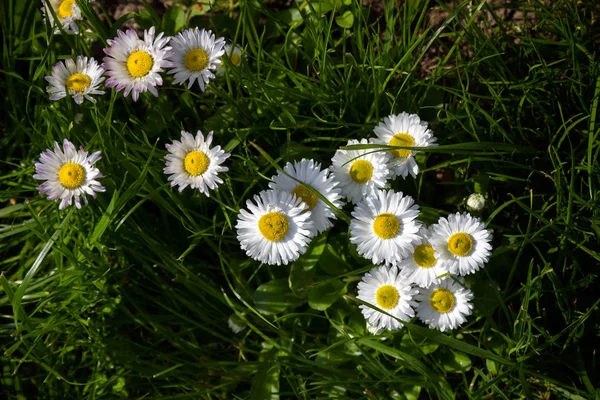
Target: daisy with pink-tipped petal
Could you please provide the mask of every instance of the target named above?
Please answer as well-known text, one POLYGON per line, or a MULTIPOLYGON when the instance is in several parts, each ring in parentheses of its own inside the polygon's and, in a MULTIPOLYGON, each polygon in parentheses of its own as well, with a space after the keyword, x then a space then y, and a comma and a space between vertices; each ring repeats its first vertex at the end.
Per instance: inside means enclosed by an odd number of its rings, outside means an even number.
POLYGON ((50 100, 56 101, 70 95, 77 104, 82 104, 85 98, 94 104, 96 100, 91 96, 104 94, 105 92, 97 88, 105 79, 102 75, 104 71, 94 59, 82 56, 78 56, 75 61, 69 59, 64 62, 60 61, 53 67, 51 76, 46 76, 45 79, 50 85, 46 90, 50 95, 50 100))
POLYGON ((157 86, 162 85, 163 80, 160 74, 164 68, 173 65, 166 59, 170 54, 171 47, 166 46, 171 37, 163 37, 163 33, 158 34, 155 39, 155 27, 144 31, 144 40, 139 39, 134 30, 118 31, 118 36, 111 40, 107 40, 109 47, 103 50, 108 56, 104 57, 102 66, 106 71, 107 78, 106 87, 115 87, 117 92, 123 90, 125 98, 131 93, 133 101, 137 101, 140 93, 150 91, 154 96, 158 96, 157 86))

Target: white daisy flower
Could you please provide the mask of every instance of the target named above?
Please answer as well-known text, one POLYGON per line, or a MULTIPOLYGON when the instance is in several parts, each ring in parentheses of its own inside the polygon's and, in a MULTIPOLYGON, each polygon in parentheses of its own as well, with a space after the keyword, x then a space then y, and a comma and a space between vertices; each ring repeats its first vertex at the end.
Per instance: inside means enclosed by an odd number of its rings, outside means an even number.
POLYGON ((472 314, 473 306, 469 301, 474 297, 471 290, 463 287, 450 278, 446 278, 439 283, 434 284, 427 289, 421 289, 420 294, 415 298, 420 302, 416 310, 418 318, 430 328, 442 331, 454 329, 460 326, 466 321, 466 317, 472 314))
MULTIPOLYGON (((420 147, 434 146, 436 140, 431 130, 427 128, 427 123, 422 121, 416 114, 410 114, 403 112, 398 115, 391 115, 385 118, 378 126, 373 129, 378 138, 373 141, 375 143, 393 146, 420 147)), ((417 152, 409 149, 398 149, 389 152, 391 156, 388 163, 389 168, 395 176, 401 176, 405 179, 409 173, 415 178, 419 171, 419 169, 414 157, 417 152)))
MULTIPOLYGON (((343 195, 355 204, 359 203, 362 199, 372 194, 378 189, 386 187, 386 181, 390 176, 390 171, 387 166, 387 161, 389 157, 388 152, 376 152, 372 150, 345 150, 341 149, 337 150, 332 160, 332 165, 331 169, 335 179, 339 182, 342 195, 343 195)), ((350 140, 347 145, 366 144, 371 144, 367 139, 362 139, 360 142, 356 140, 350 140)))
POLYGON ((375 334, 380 333, 382 329, 393 330, 400 329, 403 325, 397 318, 403 321, 409 321, 414 315, 414 309, 418 304, 412 299, 419 293, 418 289, 414 288, 406 281, 401 278, 397 267, 379 266, 366 273, 358 284, 358 294, 357 298, 367 303, 384 310, 395 318, 389 316, 366 305, 359 306, 370 327, 369 331, 375 334))
POLYGON ((171 47, 166 46, 171 37, 163 37, 163 32, 154 38, 155 28, 153 27, 144 31, 144 40, 140 40, 134 30, 118 31, 118 36, 111 40, 106 40, 110 47, 103 50, 108 56, 104 57, 102 65, 109 77, 106 82, 106 87, 115 87, 117 92, 123 89, 126 98, 131 91, 133 100, 137 101, 140 93, 150 91, 154 96, 158 96, 156 85, 160 86, 163 82, 160 72, 164 72, 162 68, 172 66, 167 58, 170 54, 171 47))
POLYGON ((311 212, 306 210, 307 206, 298 198, 287 192, 270 190, 261 192, 254 196, 254 202, 247 200, 246 205, 249 211, 241 208, 236 227, 241 248, 252 258, 261 262, 273 265, 284 265, 296 260, 299 256, 305 252, 312 236, 314 235, 314 226, 310 218, 311 212))
POLYGON ((220 57, 224 54, 225 39, 220 37, 215 40, 215 35, 211 30, 200 29, 196 28, 184 31, 172 38, 171 44, 173 49, 173 52, 169 59, 172 61, 173 68, 167 74, 174 74, 174 79, 173 84, 182 84, 188 80, 188 88, 191 88, 195 81, 197 80, 201 90, 205 91, 205 85, 209 83, 209 80, 215 77, 213 73, 221 63, 220 57))
POLYGON ((399 267, 401 270, 401 276, 408 281, 417 285, 423 288, 427 288, 433 283, 441 281, 437 278, 448 272, 437 259, 435 256, 435 251, 429 242, 430 231, 426 228, 422 226, 419 232, 419 239, 416 243, 413 253, 408 257, 400 262, 399 267))
POLYGON ((48 19, 50 26, 54 28, 54 33, 60 33, 61 29, 68 33, 70 31, 76 34, 79 33, 79 29, 75 21, 82 20, 81 11, 75 0, 42 0, 42 6, 41 10, 43 14, 44 20, 48 19), (59 20, 56 22, 53 12, 59 20))
POLYGON ((74 202, 77 208, 81 208, 80 196, 86 205, 88 204, 86 193, 94 197, 96 192, 104 192, 105 188, 95 179, 103 177, 99 170, 93 166, 101 157, 100 150, 89 155, 82 147, 77 151, 72 143, 65 139, 63 143, 64 153, 58 143, 54 142, 54 151, 48 150, 40 154, 40 162, 35 163, 36 174, 32 175, 34 179, 45 180, 38 188, 41 193, 47 195, 48 199, 56 201, 61 200, 59 207, 60 211, 74 202))
POLYGON ((82 104, 85 98, 94 104, 96 100, 91 95, 101 95, 106 92, 98 90, 99 85, 106 79, 102 76, 104 69, 97 63, 95 59, 82 56, 78 56, 75 62, 70 59, 65 62, 59 61, 53 68, 51 76, 46 76, 45 80, 51 84, 46 90, 50 95, 50 100, 56 101, 70 95, 77 104, 82 104))
POLYGON ((308 185, 321 194, 330 202, 335 206, 339 208, 343 206, 343 202, 341 200, 340 189, 335 186, 339 185, 329 173, 328 169, 321 170, 321 165, 313 160, 302 159, 301 162, 287 163, 284 168, 286 175, 280 172, 276 175, 272 177, 273 182, 269 183, 269 187, 274 190, 279 190, 289 192, 302 200, 311 212, 311 220, 313 221, 317 234, 334 225, 330 222, 330 218, 336 219, 336 216, 332 209, 326 204, 312 191, 298 180, 308 185))
POLYGON ((473 193, 468 197, 467 202, 467 208, 468 208, 472 211, 477 212, 482 211, 485 206, 485 198, 482 194, 478 193, 473 193))
POLYGON ((223 150, 218 146, 210 148, 213 137, 213 131, 209 132, 205 140, 204 136, 199 129, 195 137, 190 133, 183 131, 181 133, 181 142, 176 140, 171 144, 166 144, 166 147, 169 152, 165 157, 166 161, 165 174, 170 175, 168 179, 173 187, 178 186, 181 193, 188 185, 193 189, 197 189, 208 197, 210 197, 209 190, 215 190, 219 184, 223 183, 222 179, 218 177, 218 173, 228 171, 227 167, 220 165, 231 155, 223 150))
MULTIPOLYGON (((224 57, 227 57, 232 65, 237 67, 241 64, 243 55, 242 49, 238 45, 226 44, 224 48, 224 57)), ((219 75, 223 75, 227 66, 223 61, 217 69, 216 74, 219 75)))
POLYGON ((416 219, 419 214, 419 208, 411 196, 404 196, 402 192, 386 191, 378 190, 373 195, 366 198, 355 207, 350 225, 350 242, 357 245, 357 252, 366 258, 371 259, 374 264, 384 263, 390 265, 396 265, 411 254, 419 237, 420 224, 416 219))
POLYGON ((491 253, 491 247, 490 242, 492 237, 489 231, 485 229, 485 225, 477 218, 467 213, 461 214, 457 212, 448 216, 448 219, 441 217, 438 222, 430 227, 431 235, 429 240, 436 253, 435 255, 439 262, 452 274, 463 276, 473 273, 484 266, 488 259, 491 253))

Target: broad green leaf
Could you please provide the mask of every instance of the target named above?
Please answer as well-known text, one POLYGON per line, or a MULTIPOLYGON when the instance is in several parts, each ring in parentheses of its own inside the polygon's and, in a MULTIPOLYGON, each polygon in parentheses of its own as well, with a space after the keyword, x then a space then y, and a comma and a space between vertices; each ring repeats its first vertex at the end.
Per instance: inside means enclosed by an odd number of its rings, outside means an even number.
POLYGON ((259 369, 252 379, 251 394, 251 400, 279 400, 279 381, 280 367, 277 363, 265 362, 259 369))
POLYGON ((274 314, 282 312, 288 308, 299 305, 302 301, 292 294, 286 278, 274 280, 259 286, 254 293, 254 300, 256 309, 260 312, 266 314, 274 314))
POLYGON ((312 241, 305 254, 299 257, 291 266, 288 281, 290 289, 298 296, 302 297, 306 297, 308 294, 307 286, 313 283, 313 278, 316 271, 315 267, 326 245, 328 235, 324 234, 312 241))
POLYGON ((166 34, 173 35, 181 30, 185 25, 185 11, 180 7, 174 6, 168 8, 167 12, 163 15, 163 28, 166 34))
POLYGON ((309 290, 308 296, 309 306, 316 310, 323 311, 328 308, 345 294, 347 290, 346 284, 339 280, 332 280, 332 281, 322 285, 311 287, 309 290))
POLYGON ((453 372, 463 372, 468 371, 471 367, 471 361, 469 357, 465 354, 461 352, 455 351, 448 349, 442 349, 440 356, 440 359, 444 368, 448 371, 453 372))
POLYGON ((344 28, 348 29, 352 27, 354 23, 354 16, 350 10, 346 11, 341 15, 336 17, 335 20, 336 24, 341 27, 344 28))

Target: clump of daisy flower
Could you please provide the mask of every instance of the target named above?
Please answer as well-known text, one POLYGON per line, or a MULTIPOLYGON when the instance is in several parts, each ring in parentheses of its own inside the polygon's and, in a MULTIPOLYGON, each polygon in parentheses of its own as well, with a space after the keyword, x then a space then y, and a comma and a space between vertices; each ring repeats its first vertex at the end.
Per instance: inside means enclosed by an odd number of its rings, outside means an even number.
POLYGON ((163 32, 154 38, 155 28, 153 27, 144 31, 144 39, 140 40, 134 30, 118 31, 118 36, 111 40, 106 40, 110 47, 103 49, 108 57, 104 57, 102 66, 106 71, 107 78, 106 87, 115 87, 117 92, 123 90, 126 98, 131 92, 133 101, 137 101, 140 93, 149 91, 155 96, 159 96, 156 86, 160 86, 163 82, 160 72, 163 72, 163 68, 171 66, 171 64, 167 59, 170 53, 171 47, 166 46, 171 37, 163 37, 163 32))
POLYGON ((436 251, 435 255, 438 260, 451 274, 463 276, 473 273, 484 266, 488 259, 491 253, 491 247, 490 242, 492 237, 489 231, 485 229, 485 225, 478 218, 466 213, 461 214, 457 212, 448 216, 448 218, 441 217, 438 222, 430 227, 431 235, 429 239, 432 246, 436 251))
POLYGON ((214 34, 211 30, 200 29, 196 28, 184 31, 172 38, 171 43, 173 50, 172 54, 169 59, 172 63, 173 68, 167 74, 174 74, 174 79, 173 84, 182 84, 188 80, 188 88, 191 88, 195 81, 197 80, 201 90, 205 91, 205 85, 209 83, 209 80, 215 77, 213 72, 220 66, 221 62, 220 58, 224 53, 225 40, 222 36, 216 39, 214 34))
POLYGON ((218 177, 218 173, 228 171, 227 167, 220 165, 231 155, 222 150, 220 146, 210 147, 213 139, 213 131, 209 132, 205 140, 204 136, 199 129, 195 137, 190 133, 183 131, 181 133, 181 141, 176 140, 166 146, 169 153, 165 156, 166 162, 164 173, 169 175, 168 179, 173 187, 178 186, 181 193, 188 185, 193 189, 197 189, 202 193, 209 197, 209 190, 215 190, 219 184, 223 183, 222 179, 218 177))
POLYGON ((401 276, 409 282, 413 283, 423 288, 427 288, 432 284, 439 281, 438 277, 443 275, 449 272, 442 265, 435 256, 435 251, 429 242, 430 232, 428 229, 422 226, 419 232, 419 238, 411 255, 400 262, 399 267, 401 270, 401 276))
POLYGON ((51 76, 46 76, 45 79, 51 85, 46 89, 50 96, 50 100, 56 101, 70 95, 77 104, 82 104, 85 98, 94 104, 96 100, 91 96, 104 94, 104 91, 98 89, 99 85, 106 79, 102 76, 104 70, 93 58, 89 58, 82 56, 78 56, 75 62, 70 59, 65 62, 59 61, 53 68, 51 76))
POLYGON ((471 290, 463 287, 450 278, 446 278, 441 282, 433 285, 426 289, 421 289, 420 294, 415 298, 420 302, 416 309, 417 317, 430 328, 442 331, 454 329, 460 326, 466 321, 466 317, 472 314, 473 307, 470 301, 473 297, 471 290))
POLYGON ((366 198, 355 207, 350 225, 350 242, 357 245, 357 250, 360 255, 372 260, 374 264, 384 263, 390 265, 396 265, 411 254, 419 237, 420 224, 416 219, 419 214, 419 209, 411 196, 404 196, 402 192, 386 191, 379 190, 372 195, 366 198))
POLYGON ((84 204, 88 204, 86 193, 95 198, 96 192, 104 192, 105 188, 96 180, 103 176, 94 165, 101 157, 101 152, 97 151, 90 155, 81 146, 78 151, 70 141, 64 138, 63 145, 64 152, 56 141, 54 145, 54 151, 48 150, 40 154, 40 161, 35 164, 36 173, 32 175, 34 179, 45 181, 38 188, 41 193, 47 196, 49 200, 60 201, 59 209, 62 210, 74 202, 77 208, 81 208, 80 198, 83 198, 84 204))
POLYGON ((477 212, 482 211, 485 206, 485 198, 482 194, 478 193, 473 193, 468 197, 467 202, 467 208, 473 212, 477 212))
POLYGON ((83 19, 81 13, 81 11, 75 0, 42 0, 42 7, 41 9, 45 20, 48 19, 50 26, 54 28, 54 33, 59 33, 61 29, 67 32, 80 33, 76 21, 83 19), (54 19, 56 15, 57 20, 54 19))
MULTIPOLYGON (((410 114, 403 112, 398 115, 391 115, 385 118, 378 126, 374 128, 374 133, 378 136, 372 143, 394 146, 419 147, 426 147, 435 145, 436 140, 431 130, 427 128, 427 123, 422 121, 416 114, 410 114)), ((389 151, 390 157, 388 165, 393 175, 405 178, 410 174, 414 177, 418 174, 419 168, 414 158, 416 151, 408 149, 398 149, 389 151)))
MULTIPOLYGON (((236 67, 240 65, 242 61, 243 54, 242 50, 239 46, 230 44, 226 44, 224 48, 224 57, 228 58, 231 64, 236 67)), ((227 66, 223 61, 216 71, 217 75, 223 75, 227 66)))
POLYGON ((306 251, 308 245, 315 232, 313 223, 310 218, 311 212, 307 210, 307 205, 295 196, 288 192, 270 190, 261 192, 254 196, 254 202, 247 200, 246 205, 247 209, 240 210, 236 227, 238 239, 241 247, 249 257, 261 262, 273 265, 285 265, 295 260, 306 251))
POLYGON ((408 282, 401 278, 397 267, 379 266, 366 273, 358 284, 358 294, 357 298, 365 302, 381 309, 392 316, 389 316, 367 305, 359 305, 360 309, 368 323, 369 331, 375 334, 379 333, 383 330, 395 330, 399 329, 404 325, 396 319, 403 321, 409 321, 414 315, 414 309, 418 304, 412 299, 419 294, 419 290, 411 286, 408 282))
MULTIPOLYGON (((384 188, 387 180, 390 176, 390 171, 387 166, 389 156, 387 152, 375 151, 369 149, 361 150, 347 150, 342 149, 337 150, 332 160, 332 165, 331 169, 335 179, 339 182, 342 195, 343 195, 356 205, 358 203, 368 196, 373 195, 376 190, 384 188)), ((370 144, 367 139, 362 139, 360 142, 356 140, 350 140, 347 145, 370 144)))
POLYGON ((336 219, 336 216, 332 209, 311 190, 308 186, 321 194, 331 203, 338 208, 342 207, 343 203, 341 200, 340 189, 336 187, 338 184, 330 174, 328 169, 321 169, 321 165, 313 160, 302 159, 301 162, 287 163, 284 168, 284 173, 280 172, 276 175, 272 177, 273 182, 269 183, 270 189, 285 191, 294 195, 300 199, 307 205, 307 209, 311 212, 311 219, 313 222, 317 233, 321 233, 333 225, 329 219, 336 219))

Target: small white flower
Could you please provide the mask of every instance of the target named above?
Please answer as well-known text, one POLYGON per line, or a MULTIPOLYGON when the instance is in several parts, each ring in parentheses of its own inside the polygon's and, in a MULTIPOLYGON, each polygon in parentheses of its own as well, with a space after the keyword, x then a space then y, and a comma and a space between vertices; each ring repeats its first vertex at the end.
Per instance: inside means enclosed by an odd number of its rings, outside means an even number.
POLYGON ((419 209, 411 196, 404 196, 402 192, 386 191, 377 190, 373 195, 368 197, 358 204, 352 213, 352 219, 350 225, 350 242, 357 245, 357 252, 366 258, 371 259, 374 264, 384 263, 390 265, 397 265, 403 258, 407 257, 412 253, 415 244, 419 239, 420 224, 416 219, 419 214, 419 209))
POLYGON ((174 79, 173 84, 182 84, 188 80, 188 88, 191 88, 195 81, 197 80, 201 90, 205 91, 205 85, 216 76, 212 73, 222 64, 220 59, 224 52, 225 40, 222 36, 216 39, 213 31, 196 28, 184 31, 172 38, 171 43, 173 52, 169 59, 172 61, 173 67, 167 74, 174 74, 174 79))
POLYGON ((118 31, 118 36, 111 40, 106 40, 110 47, 103 50, 108 56, 104 57, 102 65, 109 77, 106 82, 106 87, 115 87, 117 92, 123 90, 126 98, 131 91, 133 101, 137 101, 140 93, 149 91, 155 96, 159 96, 156 86, 160 86, 163 82, 160 72, 163 72, 163 68, 171 66, 170 62, 166 59, 170 53, 171 47, 166 46, 171 37, 164 37, 162 32, 155 38, 155 27, 144 31, 144 40, 140 40, 134 30, 118 31))
POLYGON ((448 272, 435 257, 435 251, 429 242, 430 231, 426 228, 422 226, 419 232, 419 239, 416 243, 413 253, 399 264, 401 271, 401 276, 408 281, 417 285, 423 288, 427 288, 433 283, 441 281, 437 278, 448 272))
POLYGON ((448 219, 441 217, 438 222, 430 227, 431 236, 429 240, 436 253, 435 255, 439 262, 452 274, 463 276, 473 273, 484 266, 490 256, 491 250, 490 242, 492 237, 489 231, 485 229, 485 225, 477 218, 467 213, 461 214, 457 212, 448 216, 448 219))
MULTIPOLYGON (((54 28, 54 33, 60 33, 61 29, 68 33, 70 31, 76 34, 79 33, 79 29, 75 21, 82 20, 81 11, 75 0, 47 0, 42 0, 42 6, 41 10, 43 14, 44 20, 48 19, 50 26, 54 28), (56 22, 52 10, 58 19, 56 22)), ((83 2, 87 0, 79 0, 83 2)))
POLYGON ((376 334, 380 333, 382 329, 393 330, 400 329, 403 325, 397 318, 403 321, 409 321, 414 315, 414 308, 418 305, 412 298, 419 294, 418 289, 414 288, 406 281, 401 278, 396 267, 379 266, 364 275, 361 281, 358 285, 358 294, 357 298, 365 302, 381 309, 396 318, 394 318, 382 313, 371 307, 364 305, 359 306, 364 316, 371 328, 370 332, 376 334))
POLYGON ((32 178, 39 180, 46 180, 38 188, 41 193, 47 195, 48 199, 56 201, 61 200, 59 207, 61 210, 74 203, 77 208, 81 208, 80 196, 86 205, 88 204, 86 193, 94 197, 96 192, 104 192, 105 188, 95 179, 103 177, 99 170, 93 166, 101 157, 101 151, 89 155, 82 147, 77 151, 72 143, 65 139, 63 143, 64 153, 58 143, 54 142, 54 151, 48 150, 40 154, 40 162, 35 163, 36 172, 32 178))
POLYGON ((306 204, 288 192, 270 190, 261 192, 254 196, 254 202, 247 200, 246 205, 249 211, 241 209, 238 217, 238 221, 236 226, 238 239, 242 248, 249 257, 264 263, 282 265, 294 261, 305 252, 312 236, 314 235, 314 226, 310 218, 311 212, 306 210, 306 204))
POLYGON ((485 206, 485 199, 483 195, 479 193, 473 193, 468 197, 467 202, 467 206, 471 211, 478 212, 482 210, 485 206))
MULTIPOLYGON (((358 203, 366 197, 371 195, 378 189, 383 189, 386 185, 386 181, 390 176, 390 171, 387 166, 387 161, 389 157, 387 152, 377 152, 371 149, 361 150, 343 150, 337 150, 332 160, 332 165, 331 169, 335 179, 339 182, 342 195, 343 195, 356 205, 358 203)), ((360 142, 356 140, 350 140, 347 145, 370 144, 369 140, 363 139, 360 142)))
POLYGON ((313 221, 317 234, 334 225, 330 222, 330 218, 336 219, 336 216, 332 209, 326 204, 312 191, 298 180, 310 186, 322 195, 335 206, 339 208, 343 206, 343 202, 341 200, 340 189, 335 186, 339 185, 329 173, 328 169, 321 170, 321 165, 313 160, 302 159, 301 161, 293 164, 289 162, 285 165, 284 170, 288 175, 280 172, 276 175, 272 177, 273 181, 268 185, 271 189, 289 192, 302 200, 311 212, 311 220, 313 221))
POLYGON ((209 132, 205 140, 204 136, 199 129, 195 137, 190 133, 183 131, 181 133, 181 142, 176 140, 171 144, 165 144, 169 154, 165 155, 166 163, 164 173, 169 175, 168 179, 173 187, 178 186, 181 193, 188 185, 193 189, 197 189, 208 197, 210 197, 209 190, 215 190, 219 184, 223 183, 222 179, 218 177, 218 173, 228 171, 227 167, 220 165, 231 155, 223 150, 218 146, 210 148, 213 137, 213 131, 209 132))
MULTIPOLYGON (((422 121, 416 114, 410 114, 403 112, 398 115, 391 115, 385 118, 378 126, 374 128, 374 132, 378 138, 372 141, 375 143, 393 146, 420 147, 434 146, 436 140, 431 130, 427 128, 427 123, 422 121)), ((388 163, 390 169, 395 176, 407 177, 409 173, 415 178, 419 171, 419 169, 414 157, 417 152, 409 149, 398 149, 389 152, 391 156, 388 163)))
POLYGON ((96 100, 91 95, 101 95, 106 92, 98 90, 99 85, 106 79, 102 76, 104 70, 93 58, 89 58, 82 56, 78 56, 76 61, 69 59, 64 63, 60 60, 53 68, 51 76, 46 76, 45 79, 51 85, 46 89, 50 96, 50 100, 56 101, 65 97, 68 95, 72 96, 76 104, 82 104, 85 98, 94 104, 96 100))
POLYGON ((442 331, 454 329, 460 326, 466 321, 466 317, 472 314, 473 306, 469 301, 474 297, 470 289, 464 288, 450 278, 446 278, 439 283, 434 284, 427 289, 421 289, 420 294, 415 298, 420 302, 416 310, 418 318, 430 328, 442 331))
MULTIPOLYGON (((237 45, 233 46, 232 44, 226 44, 224 48, 225 53, 224 57, 227 57, 232 65, 237 67, 241 64, 243 55, 242 49, 237 45)), ((223 61, 216 71, 217 75, 223 75, 227 66, 223 61)))
POLYGON ((247 326, 245 322, 239 317, 238 317, 235 313, 230 315, 227 322, 230 329, 236 334, 241 332, 247 328, 247 326))

